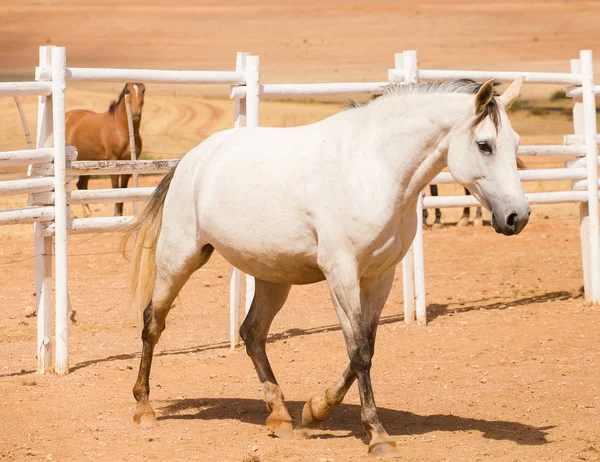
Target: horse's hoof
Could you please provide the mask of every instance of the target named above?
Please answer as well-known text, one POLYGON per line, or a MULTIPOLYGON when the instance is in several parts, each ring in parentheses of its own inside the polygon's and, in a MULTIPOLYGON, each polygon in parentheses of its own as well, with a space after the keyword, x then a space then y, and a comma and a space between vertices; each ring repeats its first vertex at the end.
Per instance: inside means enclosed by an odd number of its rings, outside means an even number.
POLYGON ((266 424, 269 431, 275 436, 279 438, 284 438, 286 439, 293 438, 294 434, 293 426, 291 421, 276 419, 268 418, 266 424))
POLYGON ((381 442, 376 442, 369 445, 369 455, 382 458, 398 458, 402 456, 396 445, 393 441, 379 441, 381 442))
POLYGON ((141 413, 136 413, 134 416, 134 421, 142 428, 151 428, 157 425, 157 420, 154 411, 146 411, 141 413))
POLYGON ((442 228, 442 223, 440 222, 434 222, 432 226, 433 228, 437 229, 442 228))
POLYGON ((475 218, 473 222, 473 225, 477 227, 479 227, 483 226, 483 219, 481 218, 475 218))
POLYGON ((303 408, 302 413, 302 427, 307 428, 317 428, 329 415, 329 411, 323 405, 323 400, 315 397, 313 397, 306 402, 303 408), (319 413, 319 406, 322 409, 319 413), (314 409, 316 404, 317 410, 314 409))
POLYGON ((466 227, 468 224, 468 218, 464 217, 463 217, 457 222, 456 226, 459 227, 466 227))

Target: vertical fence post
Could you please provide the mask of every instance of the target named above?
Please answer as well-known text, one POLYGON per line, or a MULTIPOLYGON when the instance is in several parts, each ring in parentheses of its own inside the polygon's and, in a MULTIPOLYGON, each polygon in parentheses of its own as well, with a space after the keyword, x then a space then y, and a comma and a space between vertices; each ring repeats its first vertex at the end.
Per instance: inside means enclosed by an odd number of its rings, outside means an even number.
MULTIPOLYGON (((52 237, 44 237, 42 233, 42 224, 37 221, 34 225, 34 237, 36 280, 37 337, 37 372, 42 374, 48 371, 51 365, 52 347, 52 237)), ((38 96, 37 134, 36 148, 52 147, 52 135, 53 131, 52 110, 52 96, 38 96)), ((49 67, 51 63, 51 48, 44 46, 39 48, 39 68, 49 67)), ((35 80, 40 80, 38 75, 35 80)))
MULTIPOLYGON (((260 80, 259 57, 250 55, 246 59, 246 121, 247 127, 258 127, 260 123, 259 115, 260 91, 260 80)), ((249 311, 255 294, 255 279, 251 276, 246 274, 246 288, 245 309, 246 315, 249 311)))
POLYGON ((591 288, 591 300, 593 304, 600 304, 600 226, 598 206, 598 154, 596 137, 597 133, 596 118, 596 110, 594 86, 594 75, 592 55, 592 50, 582 50, 580 54, 582 85, 582 94, 586 161, 588 185, 587 190, 588 194, 589 232, 589 280, 591 288))
POLYGON ((28 149, 32 149, 33 145, 32 142, 28 123, 25 115, 24 110, 19 98, 15 96, 14 99, 16 105, 19 112, 25 135, 27 145, 28 149))
MULTIPOLYGON (((590 246, 589 223, 589 209, 587 201, 579 204, 580 212, 580 241, 582 266, 584 285, 584 297, 587 302, 592 302, 592 293, 590 279, 590 246)), ((583 101, 581 96, 576 96, 572 98, 573 112, 573 120, 574 134, 584 136, 584 124, 583 101)), ((579 59, 571 59, 570 66, 571 73, 581 75, 581 63, 579 59)), ((570 166, 569 161, 565 165, 570 166)))
MULTIPOLYGON (((130 150, 130 155, 132 162, 137 160, 135 137, 132 114, 130 98, 130 94, 125 94, 125 102, 128 125, 129 140, 130 150)), ((133 187, 136 188, 139 186, 137 173, 133 173, 132 178, 133 183, 133 187)), ((133 210, 135 216, 138 212, 138 203, 133 201, 133 210)))
POLYGON ((425 283, 424 268, 424 252, 423 229, 423 200, 424 192, 420 192, 417 204, 417 229, 413 243, 414 251, 414 265, 415 287, 416 312, 417 324, 423 326, 427 324, 426 309, 425 283))
MULTIPOLYGON (((232 350, 239 344, 240 305, 241 295, 241 271, 232 266, 230 285, 230 344, 232 350)), ((246 127, 246 98, 237 98, 234 102, 234 128, 246 127)), ((250 53, 238 52, 236 62, 236 72, 245 72, 245 66, 246 58, 250 53)))
MULTIPOLYGON (((418 322, 424 324, 426 319, 425 306, 424 267, 423 269, 423 242, 422 199, 417 200, 417 229, 415 238, 402 262, 403 274, 404 310, 405 324, 413 324, 416 311, 418 322), (418 271, 416 265, 421 265, 418 271)), ((401 64, 404 72, 404 83, 415 83, 418 81, 417 62, 417 54, 413 49, 408 51, 404 51, 401 58, 396 54, 396 65, 401 64)))
POLYGON ((55 363, 55 370, 57 374, 64 375, 68 373, 69 364, 68 349, 68 308, 69 304, 68 291, 68 273, 67 222, 69 211, 66 200, 66 169, 65 146, 65 105, 66 75, 66 49, 62 47, 52 47, 52 74, 54 165, 55 219, 55 285, 56 315, 55 324, 56 328, 55 363))

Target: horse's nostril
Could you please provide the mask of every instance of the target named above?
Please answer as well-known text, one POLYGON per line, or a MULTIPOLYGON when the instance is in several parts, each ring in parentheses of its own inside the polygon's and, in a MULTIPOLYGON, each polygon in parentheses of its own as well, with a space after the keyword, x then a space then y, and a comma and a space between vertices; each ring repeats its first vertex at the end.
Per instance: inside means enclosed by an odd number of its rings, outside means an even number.
POLYGON ((518 215, 516 212, 512 212, 512 213, 508 215, 506 222, 509 227, 513 228, 516 224, 517 219, 518 215))

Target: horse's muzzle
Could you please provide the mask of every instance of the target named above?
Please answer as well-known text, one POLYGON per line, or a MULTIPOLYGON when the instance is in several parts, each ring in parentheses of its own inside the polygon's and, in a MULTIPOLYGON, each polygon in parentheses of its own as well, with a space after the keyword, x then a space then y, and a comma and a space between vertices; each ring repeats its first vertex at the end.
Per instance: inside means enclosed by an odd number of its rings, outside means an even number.
POLYGON ((499 219, 493 211, 491 215, 491 222, 496 232, 509 236, 519 234, 524 228, 528 222, 531 211, 528 207, 525 212, 509 211, 503 218, 499 219))

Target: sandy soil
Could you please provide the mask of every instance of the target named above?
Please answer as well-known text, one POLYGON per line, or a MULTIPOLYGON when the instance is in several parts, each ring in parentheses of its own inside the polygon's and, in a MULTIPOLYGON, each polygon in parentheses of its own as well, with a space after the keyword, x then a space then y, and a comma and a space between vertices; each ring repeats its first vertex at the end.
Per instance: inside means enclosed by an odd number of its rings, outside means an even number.
MULTIPOLYGON (((382 319, 372 377, 381 418, 407 460, 575 461, 600 459, 600 355, 599 310, 585 305, 582 298, 577 206, 536 206, 531 223, 520 237, 499 237, 488 227, 458 229, 452 225, 461 211, 444 209, 445 228, 425 232, 429 325, 424 329, 403 324, 400 270, 382 319)), ((74 236, 70 239, 70 284, 75 322, 70 323, 71 373, 66 377, 35 375, 36 318, 24 315, 35 304, 34 269, 31 226, 0 227, 0 458, 11 460, 335 461, 368 460, 355 387, 345 402, 310 439, 278 440, 267 435, 261 388, 245 352, 228 350, 228 264, 217 255, 191 279, 182 292, 157 349, 150 393, 159 417, 159 427, 142 431, 132 423, 134 400, 131 394, 141 347, 135 316, 127 306, 127 264, 118 251, 118 235, 74 236)), ((263 82, 385 80, 395 52, 416 47, 422 67, 503 69, 568 70, 568 58, 589 47, 600 57, 600 1, 441 1, 416 3, 398 0, 297 2, 265 1, 261 3, 175 0, 168 2, 6 1, 0 5, 0 79, 31 78, 39 44, 66 45, 70 66, 232 69, 236 50, 260 54, 263 82)), ((274 323, 267 350, 295 419, 306 399, 334 382, 347 361, 343 340, 324 284, 294 288, 287 304, 274 323)), ((232 106, 224 90, 149 84, 142 126, 145 158, 177 158, 215 131, 231 126, 232 106)), ((557 109, 568 107, 569 101, 549 102, 551 87, 525 88, 525 98, 539 110, 513 112, 512 121, 524 144, 560 143, 564 134, 572 132, 572 120, 557 109)), ((344 103, 272 101, 261 103, 262 125, 290 126, 311 122, 339 111, 344 103)), ((104 110, 120 90, 120 84, 68 86, 68 107, 104 110)), ((0 150, 24 148, 23 135, 12 99, 0 99, 0 150)), ((525 185, 531 191, 569 188, 568 181, 525 185)), ((527 159, 528 166, 563 166, 564 159, 527 159)), ((36 98, 23 98, 30 125, 35 127, 36 98)), ((25 196, 1 199, 1 209, 25 205, 25 196)), ((22 169, 3 169, 0 178, 22 177, 22 169)), ((111 214, 112 205, 93 206, 95 216, 111 214)), ((107 178, 90 182, 93 188, 109 187, 107 178)), ((442 193, 460 193, 459 187, 443 186, 442 193)), ((157 177, 146 177, 142 185, 156 184, 157 177)))

